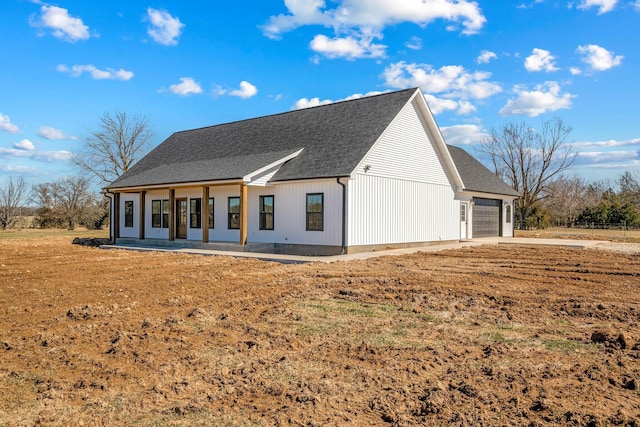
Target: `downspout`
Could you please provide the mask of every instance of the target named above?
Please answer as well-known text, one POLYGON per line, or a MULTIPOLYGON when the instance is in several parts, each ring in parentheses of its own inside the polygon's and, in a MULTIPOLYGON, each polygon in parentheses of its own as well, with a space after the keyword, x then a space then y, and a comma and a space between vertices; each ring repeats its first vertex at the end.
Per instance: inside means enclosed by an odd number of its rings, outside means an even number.
POLYGON ((346 246, 346 188, 345 184, 340 181, 341 177, 336 177, 336 181, 342 188, 342 232, 341 251, 341 255, 345 254, 346 246))
POLYGON ((110 244, 115 245, 115 230, 113 224, 113 220, 115 215, 112 214, 114 207, 114 198, 115 194, 107 189, 105 189, 105 195, 110 199, 109 206, 109 240, 110 244))

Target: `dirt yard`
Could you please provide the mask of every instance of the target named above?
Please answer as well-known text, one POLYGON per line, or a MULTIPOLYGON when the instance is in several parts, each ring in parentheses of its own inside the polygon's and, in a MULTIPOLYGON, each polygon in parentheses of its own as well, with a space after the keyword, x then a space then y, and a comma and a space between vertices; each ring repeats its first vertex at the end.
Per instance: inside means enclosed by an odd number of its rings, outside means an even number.
POLYGON ((244 259, 106 250, 73 245, 68 236, 0 240, 0 425, 223 425, 337 425, 640 426, 640 256, 606 251, 500 245, 331 264, 287 265, 244 259))

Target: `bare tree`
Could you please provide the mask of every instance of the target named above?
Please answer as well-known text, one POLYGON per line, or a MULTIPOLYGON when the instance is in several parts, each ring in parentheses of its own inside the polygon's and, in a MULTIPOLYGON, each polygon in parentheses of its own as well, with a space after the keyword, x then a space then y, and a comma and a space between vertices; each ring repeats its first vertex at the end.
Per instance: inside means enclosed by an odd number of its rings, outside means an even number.
POLYGON ((573 164, 578 153, 575 148, 565 142, 573 129, 565 124, 561 118, 557 117, 543 122, 540 131, 535 130, 525 122, 517 123, 509 122, 504 125, 500 131, 492 130, 492 136, 482 145, 482 149, 490 158, 496 173, 513 188, 520 193, 521 197, 517 199, 515 208, 521 225, 525 224, 527 218, 536 202, 545 195, 548 185, 559 175, 573 164))
POLYGON ((90 182, 88 178, 84 177, 71 177, 69 178, 64 178, 51 184, 51 189, 55 205, 58 210, 60 216, 64 219, 67 224, 68 229, 74 229, 77 221, 85 208, 93 203, 93 196, 90 190, 90 182))
POLYGON ((15 183, 11 177, 3 187, 0 187, 0 225, 3 230, 12 227, 21 215, 27 195, 26 190, 27 190, 26 183, 23 178, 19 178, 15 183))
POLYGON ((101 116, 97 129, 91 132, 89 136, 85 138, 85 150, 74 156, 73 160, 76 165, 97 177, 101 184, 107 184, 112 182, 129 169, 133 163, 143 156, 146 150, 149 140, 153 137, 148 118, 144 116, 135 115, 131 116, 124 112, 117 112, 113 114, 105 113, 101 116))
POLYGON ((74 229, 77 221, 86 219, 88 211, 92 209, 96 204, 96 200, 90 188, 90 180, 86 177, 78 176, 74 177, 63 178, 58 181, 36 185, 32 189, 32 202, 37 205, 37 217, 35 221, 42 227, 56 226, 65 226, 69 229, 74 229))
POLYGON ((572 226, 580 213, 586 205, 589 186, 583 178, 577 176, 569 177, 561 176, 550 184, 546 191, 548 197, 544 200, 544 204, 551 214, 554 221, 562 221, 565 226, 572 226))

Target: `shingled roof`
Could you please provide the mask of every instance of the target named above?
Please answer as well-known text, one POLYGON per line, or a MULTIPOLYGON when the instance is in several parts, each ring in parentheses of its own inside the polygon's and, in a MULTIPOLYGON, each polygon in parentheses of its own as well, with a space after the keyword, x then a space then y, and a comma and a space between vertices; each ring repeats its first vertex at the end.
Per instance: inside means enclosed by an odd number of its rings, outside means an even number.
POLYGON ((509 186, 472 156, 462 149, 451 145, 447 145, 452 158, 457 169, 463 181, 464 190, 503 195, 520 196, 519 193, 509 186))
POLYGON ((278 181, 345 176, 349 176, 379 137, 418 89, 414 88, 321 106, 175 133, 148 154, 107 188, 122 188, 239 179, 282 158, 294 157, 286 161, 270 181, 278 181))

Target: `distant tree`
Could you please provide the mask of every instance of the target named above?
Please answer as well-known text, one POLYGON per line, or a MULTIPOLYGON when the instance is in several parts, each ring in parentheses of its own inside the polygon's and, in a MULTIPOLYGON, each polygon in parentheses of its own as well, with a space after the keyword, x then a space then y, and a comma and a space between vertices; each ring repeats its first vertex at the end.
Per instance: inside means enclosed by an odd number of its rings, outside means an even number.
POLYGON ((543 200, 543 204, 548 210, 554 223, 562 223, 566 226, 571 226, 576 221, 577 217, 586 205, 586 195, 589 187, 583 178, 577 176, 569 177, 561 176, 548 185, 546 192, 548 196, 543 200))
POLYGON ((33 187, 32 194, 32 199, 38 206, 35 223, 42 227, 54 226, 58 227, 63 225, 69 229, 74 229, 78 223, 86 225, 90 228, 95 228, 96 222, 101 223, 106 214, 96 209, 99 204, 90 188, 90 182, 88 178, 79 176, 60 179, 56 182, 41 184, 33 187))
POLYGON ((617 183, 620 190, 620 195, 624 200, 633 205, 638 209, 640 209, 640 172, 636 171, 632 172, 626 171, 618 178, 617 183))
POLYGON ((117 112, 113 114, 105 113, 101 116, 97 129, 93 130, 85 140, 85 146, 83 151, 73 157, 74 163, 81 168, 99 179, 101 186, 111 183, 130 168, 135 161, 142 157, 146 150, 149 140, 153 137, 148 118, 144 116, 135 115, 131 116, 124 112, 117 112))
POLYGON ((516 200, 515 211, 518 216, 520 226, 524 226, 536 202, 543 197, 550 183, 572 165, 578 153, 575 148, 565 142, 573 129, 566 125, 562 119, 557 117, 543 122, 539 131, 535 131, 529 124, 524 122, 518 123, 508 122, 499 130, 493 129, 490 138, 483 143, 481 150, 488 155, 492 163, 496 174, 522 195, 516 200))
POLYGON ((10 177, 8 181, 4 186, 0 187, 0 226, 4 230, 11 228, 20 217, 27 197, 27 188, 26 183, 23 178, 19 178, 15 181, 10 177))

